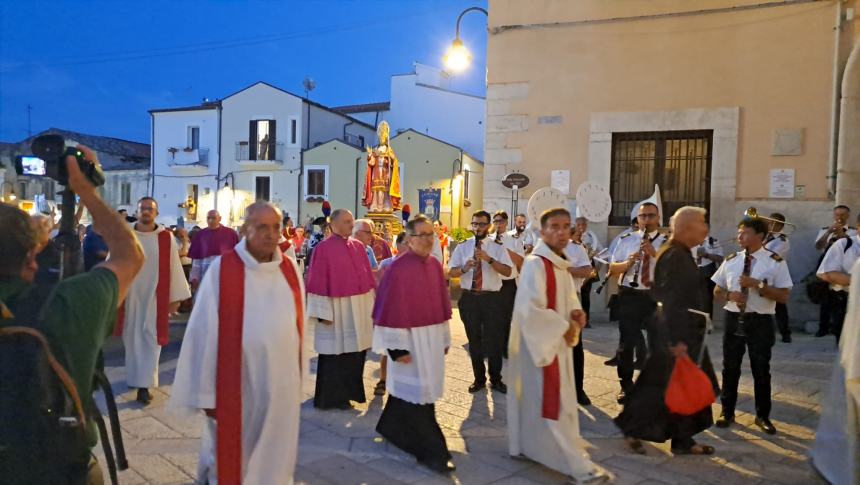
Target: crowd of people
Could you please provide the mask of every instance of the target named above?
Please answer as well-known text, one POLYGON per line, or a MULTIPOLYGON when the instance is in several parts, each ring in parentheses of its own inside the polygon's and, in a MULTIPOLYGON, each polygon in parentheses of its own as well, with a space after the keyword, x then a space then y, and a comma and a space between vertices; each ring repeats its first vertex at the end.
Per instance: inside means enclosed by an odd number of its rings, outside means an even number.
MULTIPOLYGON (((486 390, 506 396, 510 455, 524 456, 571 477, 577 483, 602 483, 612 476, 590 459, 579 435, 579 407, 591 405, 585 380, 583 334, 588 325, 594 282, 611 289, 610 318, 619 324, 617 355, 605 363, 617 367, 621 413, 614 419, 632 452, 646 454, 642 441, 670 442, 673 455, 712 455, 715 447, 695 442, 694 436, 715 424, 710 404, 682 414, 668 408, 666 396, 676 363, 689 357, 701 371, 706 386, 722 401, 717 427, 734 424, 742 357, 748 351, 755 388, 755 425, 771 435, 777 432, 771 420, 770 360, 777 327, 784 342, 791 342, 786 303, 793 283, 786 262, 788 243, 782 215, 740 220, 737 235, 738 252, 724 255, 720 242, 709 236, 705 209, 683 206, 669 219, 670 232, 663 232, 661 207, 643 201, 630 225, 605 248, 586 220, 560 208, 547 210, 531 228, 525 215, 508 213, 476 211, 471 218, 471 237, 455 243, 442 224, 419 215, 407 221, 394 240, 371 219, 357 219, 345 208, 298 228, 273 205, 262 201, 249 205, 239 231, 223 226, 218 211, 207 212, 205 228, 189 231, 157 225, 158 202, 150 197, 139 199, 134 217, 109 210, 76 166, 69 163, 70 185, 94 219, 81 240, 87 273, 55 284, 49 304, 53 319, 25 322, 15 315, 32 315, 29 285, 39 271, 57 266, 49 251, 51 223, 8 206, 0 206, 4 234, 0 238, 0 296, 4 319, 41 328, 70 374, 88 417, 92 412, 92 378, 100 346, 111 332, 122 335, 127 383, 143 406, 149 404, 158 382, 160 351, 170 340, 169 318, 184 304, 190 311, 168 406, 178 413, 205 415, 198 472, 200 482, 291 483, 296 464, 302 381, 310 372, 309 351, 316 353, 314 408, 341 411, 366 401, 364 374, 368 350, 380 355, 380 377, 373 394, 389 396, 376 428, 380 435, 434 471, 447 473, 456 469, 433 408, 444 392, 445 360, 451 346, 452 282, 460 284, 457 308, 465 329, 473 374, 468 393, 486 390), (722 380, 718 379, 704 342, 716 298, 724 302, 722 380), (313 348, 305 347, 305 334, 313 328, 313 348)), ((816 246, 824 251, 816 274, 827 286, 820 334, 833 333, 839 340, 860 252, 857 230, 848 226, 849 209, 841 205, 834 210, 835 222, 816 237, 816 246)), ((88 451, 95 439, 83 440, 64 469, 68 476, 101 475, 88 451)), ((15 473, 35 473, 20 465, 15 473)))

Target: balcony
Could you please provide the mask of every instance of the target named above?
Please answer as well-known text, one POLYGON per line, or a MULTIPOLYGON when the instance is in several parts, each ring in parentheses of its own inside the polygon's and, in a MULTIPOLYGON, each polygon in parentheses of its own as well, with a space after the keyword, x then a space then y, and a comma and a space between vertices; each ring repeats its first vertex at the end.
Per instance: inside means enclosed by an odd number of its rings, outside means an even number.
POLYGON ((168 153, 168 166, 176 168, 207 168, 209 164, 208 156, 209 152, 209 148, 185 148, 171 147, 167 149, 168 153))
POLYGON ((285 159, 285 147, 283 142, 279 142, 257 143, 252 146, 246 141, 240 141, 235 143, 235 159, 237 163, 248 165, 271 165, 275 164, 282 165, 285 159))

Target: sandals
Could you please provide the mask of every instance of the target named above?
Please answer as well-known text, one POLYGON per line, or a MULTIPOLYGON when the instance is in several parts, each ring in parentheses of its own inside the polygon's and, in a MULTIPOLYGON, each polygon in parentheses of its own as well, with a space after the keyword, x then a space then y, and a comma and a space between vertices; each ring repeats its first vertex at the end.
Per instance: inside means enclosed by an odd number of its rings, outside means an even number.
POLYGON ((681 448, 672 448, 671 450, 674 455, 713 455, 715 452, 715 448, 708 445, 696 444, 689 448, 679 449, 681 448))
POLYGON ((380 380, 376 385, 374 389, 374 395, 377 396, 384 396, 386 392, 386 381, 384 380, 380 380))

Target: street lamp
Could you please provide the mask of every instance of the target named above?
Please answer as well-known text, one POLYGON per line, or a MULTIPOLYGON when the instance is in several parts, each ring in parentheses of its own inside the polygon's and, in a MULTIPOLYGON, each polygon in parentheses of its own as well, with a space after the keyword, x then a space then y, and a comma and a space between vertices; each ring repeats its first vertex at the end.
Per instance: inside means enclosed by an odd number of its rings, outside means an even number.
POLYGON ((469 7, 459 14, 456 24, 455 38, 451 46, 443 57, 443 60, 447 68, 452 72, 461 72, 467 68, 472 62, 472 55, 460 38, 460 23, 464 15, 472 11, 478 11, 488 16, 487 10, 479 7, 469 7))

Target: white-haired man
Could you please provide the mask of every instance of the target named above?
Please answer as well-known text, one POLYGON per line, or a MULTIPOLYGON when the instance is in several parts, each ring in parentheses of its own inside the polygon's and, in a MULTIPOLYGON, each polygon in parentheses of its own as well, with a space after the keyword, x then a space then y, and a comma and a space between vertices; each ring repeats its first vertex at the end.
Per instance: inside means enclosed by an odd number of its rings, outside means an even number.
POLYGON ((297 451, 302 374, 307 367, 301 354, 305 311, 303 282, 296 263, 282 254, 278 246, 282 216, 275 206, 261 201, 248 206, 243 227, 244 238, 230 251, 215 259, 204 276, 183 342, 170 404, 174 408, 206 412, 206 419, 198 468, 199 481, 205 483, 292 483, 297 451))

